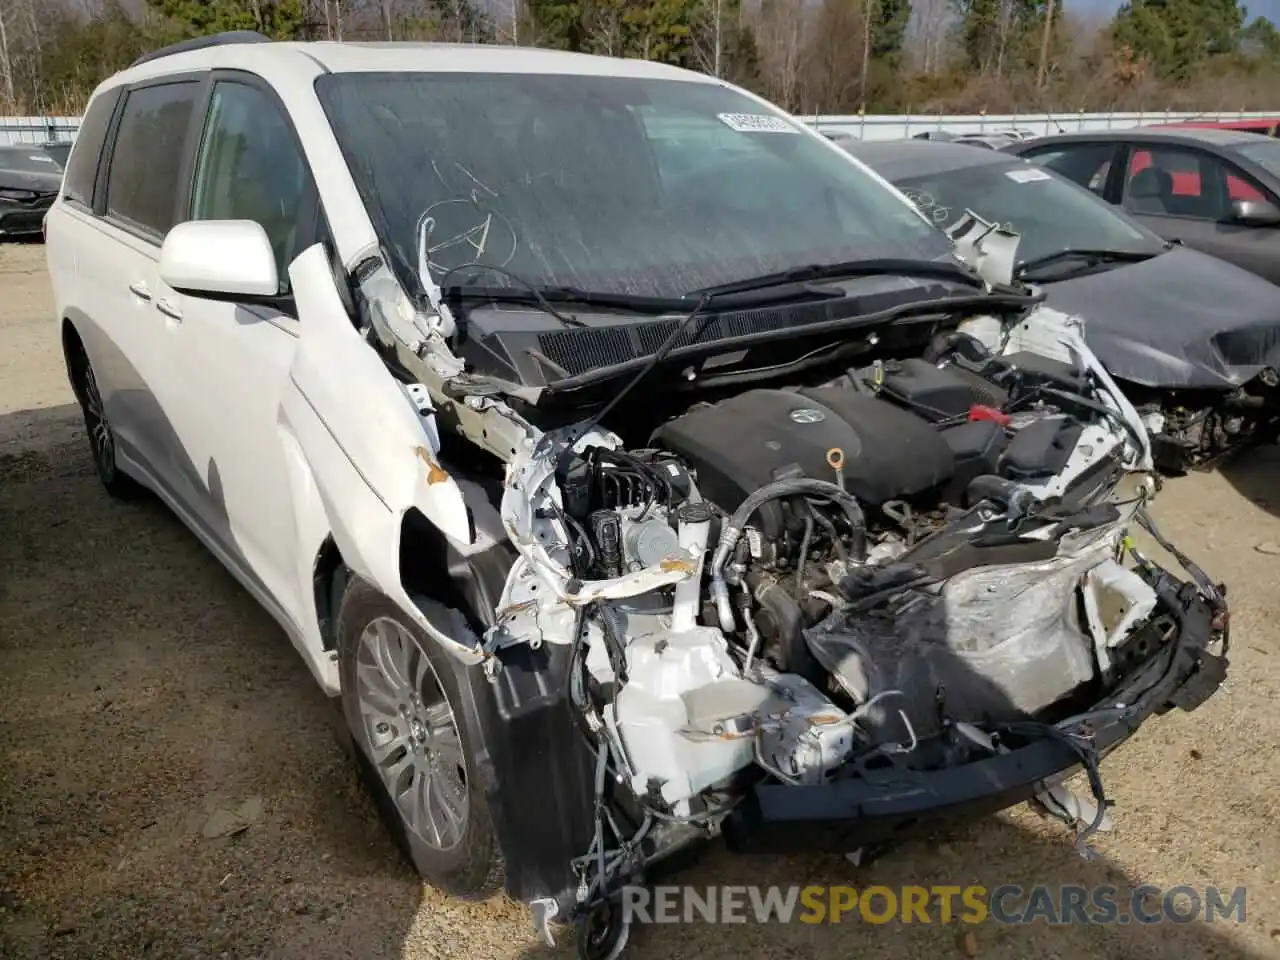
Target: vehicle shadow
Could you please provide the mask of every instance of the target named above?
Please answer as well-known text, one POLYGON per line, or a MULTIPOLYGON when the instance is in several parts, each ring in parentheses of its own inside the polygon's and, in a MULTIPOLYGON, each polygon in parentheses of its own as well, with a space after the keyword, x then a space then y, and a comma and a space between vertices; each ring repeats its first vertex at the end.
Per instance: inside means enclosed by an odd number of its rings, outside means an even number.
POLYGON ((1253 504, 1275 516, 1280 516, 1280 443, 1266 443, 1245 451, 1220 466, 1218 471, 1236 490, 1253 504))
MULTIPOLYGON (((737 960, 751 956, 846 960, 850 957, 875 957, 879 960, 980 957, 986 960, 1024 960, 1029 957, 1073 957, 1115 960, 1184 960, 1195 957, 1222 960, 1263 960, 1277 956, 1273 949, 1250 947, 1245 940, 1265 938, 1266 932, 1238 924, 1236 914, 1205 921, 1054 925, 1041 918, 1025 925, 1002 923, 990 918, 979 924, 966 923, 958 889, 951 923, 943 923, 939 901, 930 900, 929 922, 902 922, 901 914, 883 921, 885 891, 892 891, 900 905, 903 887, 985 887, 986 894, 1011 884, 1024 891, 1001 899, 1015 916, 1025 911, 1031 889, 1046 886, 1061 910, 1060 887, 1114 888, 1120 914, 1126 914, 1134 891, 1145 882, 1104 857, 1086 861, 1074 851, 1071 832, 1059 824, 1045 824, 1022 807, 923 841, 909 843, 860 868, 839 856, 790 857, 770 860, 715 851, 690 871, 668 882, 691 886, 706 901, 708 889, 730 885, 785 888, 815 886, 880 887, 870 923, 855 908, 836 922, 800 922, 801 908, 790 922, 758 922, 748 905, 745 923, 711 923, 694 911, 689 922, 632 926, 626 960, 677 956, 737 960)), ((564 960, 577 956, 575 936, 567 933, 554 949, 541 944, 525 952, 520 960, 564 960)), ((1160 910, 1159 899, 1139 899, 1148 915, 1160 910)))

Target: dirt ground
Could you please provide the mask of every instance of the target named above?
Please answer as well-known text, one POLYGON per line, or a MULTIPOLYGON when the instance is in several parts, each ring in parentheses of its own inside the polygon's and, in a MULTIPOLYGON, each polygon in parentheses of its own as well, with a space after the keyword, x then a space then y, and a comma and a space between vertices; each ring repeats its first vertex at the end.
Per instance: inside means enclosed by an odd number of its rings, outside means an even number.
MULTIPOLYGON (((382 831, 336 735, 337 711, 314 685, 281 631, 185 529, 157 503, 116 504, 99 489, 64 372, 40 245, 4 245, 0 258, 0 956, 15 958, 361 958, 545 958, 573 956, 571 943, 552 951, 535 940, 524 909, 500 899, 484 904, 456 904, 416 882, 382 831), (243 805, 249 827, 231 836, 213 836, 215 810, 243 805)), ((636 932, 630 957, 643 958, 931 957, 1280 958, 1280 706, 1280 454, 1264 449, 1231 469, 1172 481, 1155 510, 1169 534, 1231 588, 1235 645, 1229 685, 1199 711, 1157 717, 1103 767, 1116 827, 1096 843, 1101 858, 1087 862, 1074 852, 1067 829, 1021 808, 856 868, 839 856, 743 860, 716 850, 686 876, 690 884, 1049 884, 1247 887, 1246 921, 1142 926, 979 926, 966 943, 958 926, 869 923, 651 927, 636 932)))

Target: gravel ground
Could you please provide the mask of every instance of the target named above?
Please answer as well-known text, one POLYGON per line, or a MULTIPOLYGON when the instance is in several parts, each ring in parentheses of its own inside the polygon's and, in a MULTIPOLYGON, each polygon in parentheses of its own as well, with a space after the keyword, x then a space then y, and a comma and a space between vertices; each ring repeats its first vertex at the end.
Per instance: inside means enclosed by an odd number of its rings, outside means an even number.
MULTIPOLYGON (((534 940, 523 909, 500 898, 485 904, 454 904, 415 880, 384 835, 343 751, 335 707, 314 686, 283 634, 186 530, 156 502, 112 503, 98 487, 64 373, 40 245, 0 245, 0 893, 0 956, 16 958, 444 958, 544 958, 573 955, 571 944, 552 951, 534 940), (242 807, 249 826, 234 835, 209 837, 216 810, 242 807)), ((1247 921, 1146 926, 980 926, 967 941, 956 926, 841 924, 652 927, 632 936, 635 958, 935 957, 1280 958, 1280 779, 1274 757, 1280 734, 1280 593, 1280 455, 1264 449, 1232 469, 1173 481, 1155 511, 1168 532, 1231 589, 1235 643, 1229 686, 1198 712, 1157 717, 1103 766, 1117 828, 1098 842, 1099 860, 1076 856, 1068 830, 1020 808, 857 869, 838 856, 742 860, 714 850, 686 877, 691 884, 1085 884, 1247 887, 1247 921)))

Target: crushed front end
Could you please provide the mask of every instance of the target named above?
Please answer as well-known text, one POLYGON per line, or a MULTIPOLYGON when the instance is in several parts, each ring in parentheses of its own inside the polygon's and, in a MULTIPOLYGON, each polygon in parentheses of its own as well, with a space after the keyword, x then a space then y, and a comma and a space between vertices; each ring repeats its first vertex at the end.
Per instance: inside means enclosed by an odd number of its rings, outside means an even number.
POLYGON ((1097 761, 1155 712, 1199 705, 1225 676, 1228 623, 1224 590, 1178 553, 1190 579, 1181 581, 1134 549, 1129 532, 1140 524, 1159 537, 1145 509, 1156 489, 1148 434, 1141 419, 1085 346, 1075 321, 1041 307, 985 354, 972 332, 942 339, 920 360, 871 363, 824 381, 747 391, 691 407, 631 447, 609 430, 546 432, 510 461, 500 515, 517 554, 472 682, 489 753, 492 815, 506 855, 509 891, 534 905, 541 928, 599 913, 621 889, 682 861, 672 856, 720 834, 739 850, 817 850, 871 853, 949 818, 990 813, 1030 798, 1089 834, 1107 818, 1097 761), (1076 796, 1059 782, 1080 766, 1089 771, 1094 797, 1076 796), (1067 361, 1029 351, 1030 331, 1053 340, 1067 361))

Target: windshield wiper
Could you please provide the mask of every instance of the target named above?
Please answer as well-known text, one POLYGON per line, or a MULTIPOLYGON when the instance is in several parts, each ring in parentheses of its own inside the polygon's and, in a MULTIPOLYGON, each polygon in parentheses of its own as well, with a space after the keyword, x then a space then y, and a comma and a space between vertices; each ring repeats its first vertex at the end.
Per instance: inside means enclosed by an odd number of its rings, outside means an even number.
MULTIPOLYGON (((486 286, 471 284, 453 284, 440 290, 444 300, 486 300, 494 303, 533 304, 545 307, 551 304, 592 306, 648 313, 663 313, 675 310, 688 311, 696 300, 688 300, 581 290, 575 287, 531 285, 526 287, 486 286)), ((549 313, 557 314, 560 312, 548 309, 549 313)))
MULTIPOLYGON (((680 297, 660 297, 585 290, 566 286, 531 286, 527 289, 468 285, 452 285, 441 292, 445 299, 473 299, 501 303, 540 305, 550 313, 549 304, 588 306, 650 314, 688 312, 697 302, 701 293, 680 297)), ((716 310, 722 311, 775 303, 792 303, 810 300, 840 299, 846 295, 842 289, 808 283, 790 283, 763 290, 746 290, 716 295, 716 310)), ((555 312, 560 320, 571 321, 576 319, 560 316, 555 312)))
POLYGON ((1026 261, 1019 265, 1017 272, 1018 278, 1026 278, 1032 271, 1066 261, 1075 260, 1081 261, 1080 268, 1085 269, 1105 264, 1136 263, 1151 259, 1161 252, 1102 249, 1068 248, 1026 261))
POLYGON ((768 288, 822 280, 849 279, 873 276, 889 276, 949 280, 975 287, 984 287, 981 279, 958 262, 894 258, 875 259, 823 264, 800 265, 781 271, 691 291, 686 296, 691 298, 704 294, 711 294, 719 300, 725 295, 758 291, 768 288))

